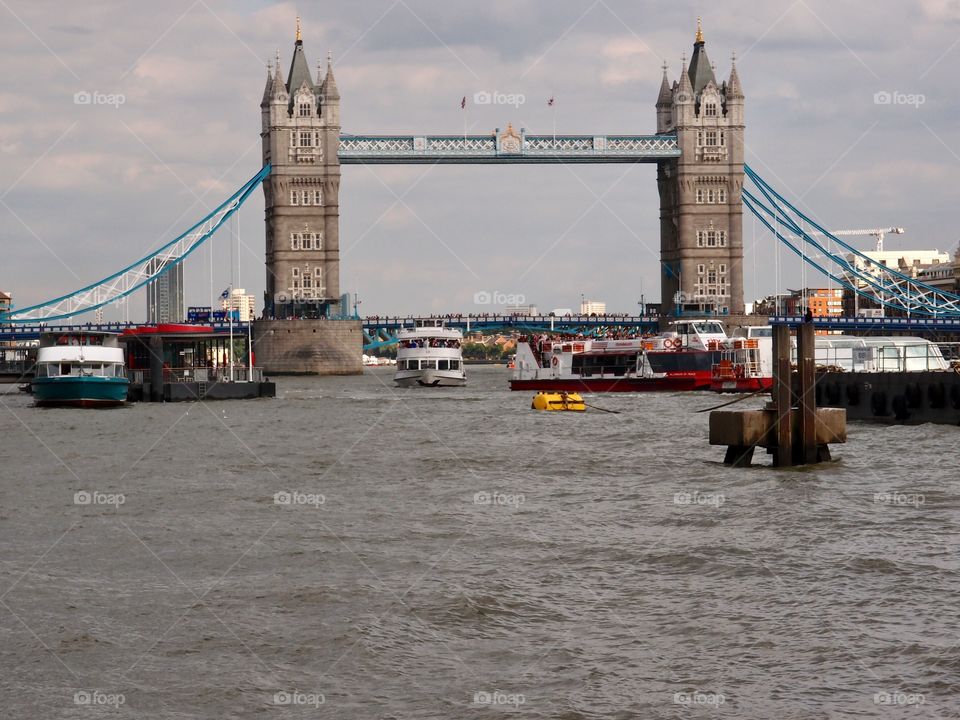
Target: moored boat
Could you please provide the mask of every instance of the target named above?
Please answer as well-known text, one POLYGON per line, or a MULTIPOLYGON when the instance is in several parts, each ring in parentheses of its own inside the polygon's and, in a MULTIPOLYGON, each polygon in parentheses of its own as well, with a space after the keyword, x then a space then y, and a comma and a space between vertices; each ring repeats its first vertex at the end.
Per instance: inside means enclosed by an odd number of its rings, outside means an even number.
POLYGON ((99 407, 111 407, 121 405, 126 401, 129 383, 125 370, 123 350, 119 346, 116 333, 73 331, 43 334, 40 341, 35 374, 31 384, 36 406, 99 407))
MULTIPOLYGON (((841 373, 896 373, 941 372, 951 370, 951 365, 937 344, 919 337, 866 337, 838 334, 815 336, 815 361, 819 371, 841 373)), ((743 328, 743 337, 731 337, 723 346, 719 361, 714 365, 710 389, 719 392, 743 393, 769 390, 773 385, 772 331, 770 326, 743 328)), ((791 338, 793 362, 796 358, 795 338, 791 338)))

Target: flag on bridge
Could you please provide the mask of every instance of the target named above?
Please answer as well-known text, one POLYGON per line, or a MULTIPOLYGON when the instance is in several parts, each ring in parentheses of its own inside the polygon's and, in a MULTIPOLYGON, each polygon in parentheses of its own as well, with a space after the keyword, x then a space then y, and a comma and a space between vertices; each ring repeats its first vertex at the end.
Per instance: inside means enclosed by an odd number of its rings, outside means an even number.
POLYGON ((225 300, 229 298, 230 293, 230 289, 229 287, 223 291, 220 296, 220 299, 225 300))
POLYGON ((547 105, 549 106, 547 107, 553 107, 555 103, 555 97, 551 96, 548 101, 547 105))
POLYGON ((461 109, 465 109, 467 101, 466 95, 465 97, 464 95, 460 103, 461 109))

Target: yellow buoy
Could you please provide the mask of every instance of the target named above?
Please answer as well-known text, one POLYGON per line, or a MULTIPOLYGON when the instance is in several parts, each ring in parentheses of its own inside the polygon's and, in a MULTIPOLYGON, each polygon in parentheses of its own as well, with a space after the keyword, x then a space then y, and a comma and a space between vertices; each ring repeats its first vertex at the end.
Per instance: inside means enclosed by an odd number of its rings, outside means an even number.
POLYGON ((582 398, 578 393, 558 392, 546 392, 540 391, 534 397, 531 404, 531 409, 546 411, 576 411, 580 412, 585 411, 586 407, 582 398))

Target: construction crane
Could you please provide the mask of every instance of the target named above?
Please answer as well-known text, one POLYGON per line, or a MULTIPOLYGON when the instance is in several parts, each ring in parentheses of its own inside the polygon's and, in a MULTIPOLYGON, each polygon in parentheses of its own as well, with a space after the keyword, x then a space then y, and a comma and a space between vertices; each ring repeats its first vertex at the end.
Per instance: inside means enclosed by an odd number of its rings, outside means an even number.
MULTIPOLYGON (((882 252, 884 248, 883 243, 886 234, 903 234, 906 230, 901 227, 891 227, 889 228, 862 229, 830 231, 830 234, 837 236, 871 236, 876 237, 876 244, 875 251, 882 252)), ((826 233, 818 232, 811 232, 807 235, 816 236, 822 236, 826 233)))

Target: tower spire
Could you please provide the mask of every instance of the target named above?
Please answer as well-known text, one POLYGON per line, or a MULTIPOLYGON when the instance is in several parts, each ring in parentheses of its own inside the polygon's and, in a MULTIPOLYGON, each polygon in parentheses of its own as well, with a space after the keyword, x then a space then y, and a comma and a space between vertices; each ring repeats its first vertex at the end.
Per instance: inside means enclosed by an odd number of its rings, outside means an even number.
POLYGON ((695 39, 695 43, 704 43, 704 39, 702 29, 702 18, 698 15, 697 22, 697 31, 695 39))
POLYGON ((296 34, 295 39, 297 43, 302 43, 301 26, 301 21, 299 15, 296 18, 296 34))

